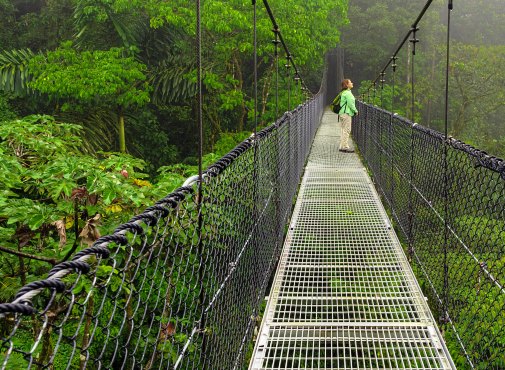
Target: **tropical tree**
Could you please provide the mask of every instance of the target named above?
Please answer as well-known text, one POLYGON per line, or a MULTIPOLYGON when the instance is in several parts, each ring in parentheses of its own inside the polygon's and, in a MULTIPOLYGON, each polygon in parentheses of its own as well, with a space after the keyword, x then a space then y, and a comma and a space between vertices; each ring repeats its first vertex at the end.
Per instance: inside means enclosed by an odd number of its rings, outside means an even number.
MULTIPOLYGON (((140 110, 127 109, 130 122, 135 122, 138 129, 144 122, 154 123, 171 144, 177 146, 177 150, 170 150, 182 158, 194 155, 195 149, 196 75, 194 49, 195 27, 195 5, 179 0, 171 2, 156 0, 65 0, 61 13, 68 14, 68 4, 71 4, 75 29, 75 35, 66 38, 74 40, 74 49, 80 53, 109 50, 112 46, 121 48, 146 67, 142 71, 151 88, 150 105, 137 105, 140 110), (144 117, 155 117, 146 121, 144 117)), ((210 152, 222 132, 251 129, 254 121, 253 80, 252 5, 244 0, 203 2, 203 67, 205 95, 204 116, 206 135, 205 150, 210 152)), ((324 2, 294 0, 284 1, 276 0, 270 3, 291 53, 307 84, 316 92, 320 81, 324 52, 337 44, 340 36, 339 27, 346 22, 347 0, 324 2)), ((120 115, 118 107, 108 111, 105 104, 95 105, 90 109, 90 102, 62 96, 54 89, 51 93, 52 102, 57 101, 56 109, 46 106, 43 99, 33 98, 37 105, 27 105, 33 96, 16 101, 16 104, 25 104, 23 111, 27 113, 43 111, 86 126, 88 132, 101 132, 89 138, 108 137, 107 128, 104 123, 120 115)), ((258 116, 260 124, 265 124, 275 119, 274 87, 275 65, 272 26, 262 4, 258 2, 258 61, 259 81, 258 116)), ((291 86, 291 109, 303 99, 298 87, 294 87, 293 74, 287 76, 284 71, 285 55, 280 53, 281 70, 278 112, 288 110, 288 98, 287 85, 291 86)), ((52 2, 45 4, 39 1, 26 9, 26 16, 41 21, 56 8, 52 2)), ((6 64, 5 75, 13 75, 8 69, 26 73, 25 80, 31 79, 24 60, 17 59, 6 64)), ((100 98, 101 102, 114 105, 110 100, 100 98)), ((135 143, 135 148, 143 148, 143 144, 135 143)), ((62 28, 62 35, 68 35, 66 28, 62 28)), ((107 146, 107 140, 102 140, 101 146, 107 146)), ((141 151, 148 153, 149 144, 141 151)), ((165 158, 175 158, 172 153, 165 158)))
POLYGON ((109 104, 115 107, 118 113, 119 146, 122 153, 126 152, 124 120, 124 110, 134 106, 144 106, 149 100, 149 88, 145 82, 146 78, 144 72, 145 66, 127 55, 126 50, 119 48, 113 48, 107 51, 87 51, 79 52, 72 48, 72 43, 64 43, 59 49, 35 57, 30 60, 28 67, 33 77, 29 85, 34 90, 48 95, 58 102, 63 102, 63 110, 84 104, 109 104))
MULTIPOLYGON (((214 92, 208 109, 215 109, 215 116, 220 117, 228 115, 232 112, 238 112, 238 130, 245 128, 245 123, 252 106, 250 102, 253 96, 253 74, 251 70, 253 50, 253 10, 250 2, 239 0, 232 1, 216 1, 203 3, 202 14, 202 25, 204 32, 204 54, 213 62, 206 70, 206 87, 214 92)), ((323 2, 290 0, 271 2, 271 6, 279 24, 283 24, 282 33, 298 66, 302 69, 320 69, 324 59, 324 52, 338 44, 340 34, 339 29, 346 21, 347 1, 323 2)), ((268 100, 275 71, 274 48, 271 41, 274 36, 272 32, 272 25, 265 10, 258 4, 258 16, 257 20, 259 68, 261 78, 260 95, 260 106, 259 110, 263 112, 268 100)), ((193 6, 184 1, 179 0, 168 3, 152 1, 150 10, 155 3, 157 11, 151 13, 151 24, 155 27, 166 25, 183 28, 190 34, 194 34, 195 11, 193 6)), ((283 53, 281 65, 285 63, 283 53)))
POLYGON ((490 150, 493 154, 504 156, 505 152, 504 148, 505 136, 501 127, 502 118, 505 111, 505 60, 505 46, 475 45, 458 44, 453 45, 452 49, 451 74, 451 124, 451 134, 458 138, 483 145, 485 150, 490 150))
POLYGON ((13 5, 10 1, 6 0, 0 0, 0 14, 2 14, 2 22, 0 22, 0 49, 9 49, 13 48, 14 44, 14 36, 15 26, 14 28, 15 20, 15 9, 13 5))

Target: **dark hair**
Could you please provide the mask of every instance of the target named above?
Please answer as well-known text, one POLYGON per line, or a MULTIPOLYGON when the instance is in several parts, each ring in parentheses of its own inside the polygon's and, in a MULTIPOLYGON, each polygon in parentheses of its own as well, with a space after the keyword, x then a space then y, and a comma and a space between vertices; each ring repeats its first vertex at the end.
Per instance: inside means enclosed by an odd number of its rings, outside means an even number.
POLYGON ((349 83, 352 81, 349 79, 344 79, 341 84, 342 90, 345 90, 349 88, 349 83))

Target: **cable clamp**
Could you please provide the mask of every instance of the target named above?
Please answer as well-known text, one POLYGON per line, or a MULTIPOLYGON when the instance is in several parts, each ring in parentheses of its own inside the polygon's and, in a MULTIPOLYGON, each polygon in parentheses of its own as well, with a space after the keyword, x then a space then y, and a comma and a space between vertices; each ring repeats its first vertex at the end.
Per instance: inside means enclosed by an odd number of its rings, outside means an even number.
MULTIPOLYGON (((183 187, 191 187, 199 182, 199 175, 195 175, 190 177, 184 182, 183 187)), ((202 173, 202 179, 205 183, 205 181, 208 177, 207 173, 202 173)))
POLYGON ((258 137, 258 135, 253 132, 248 139, 251 143, 252 144, 253 144, 257 141, 258 137))
POLYGON ((446 313, 448 312, 444 312, 440 317, 439 321, 441 322, 439 323, 446 324, 450 322, 450 320, 449 315, 446 313))

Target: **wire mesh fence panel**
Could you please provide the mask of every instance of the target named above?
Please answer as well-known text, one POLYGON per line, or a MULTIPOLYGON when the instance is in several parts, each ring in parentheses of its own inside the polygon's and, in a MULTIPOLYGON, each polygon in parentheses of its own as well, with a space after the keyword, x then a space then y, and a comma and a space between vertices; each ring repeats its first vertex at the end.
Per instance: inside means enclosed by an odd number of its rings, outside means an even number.
POLYGON ((21 289, 13 302, 0 304, 0 369, 42 368, 139 369, 183 368, 188 369, 232 369, 241 367, 251 349, 251 339, 258 321, 259 308, 278 257, 293 199, 308 151, 321 116, 324 98, 324 91, 240 145, 204 172, 201 200, 193 186, 182 187, 117 229, 113 234, 101 238, 92 246, 76 254, 71 261, 56 265, 45 280, 29 284, 21 289))
POLYGON ((505 266, 505 162, 452 138, 445 140, 444 135, 398 116, 393 116, 391 125, 391 114, 370 105, 358 103, 361 114, 353 127, 356 142, 372 173, 378 189, 388 205, 390 214, 396 222, 414 269, 434 313, 445 329, 445 336, 453 356, 462 367, 485 369, 499 369, 505 367, 505 266), (384 130, 382 136, 390 135, 389 144, 385 145, 378 130, 384 130))
POLYGON ((197 273, 199 263, 195 248, 197 237, 194 221, 195 209, 194 197, 188 189, 184 189, 156 206, 154 210, 137 217, 129 223, 121 226, 114 235, 99 239, 95 245, 78 253, 73 260, 56 266, 49 274, 48 279, 25 287, 18 293, 19 305, 29 309, 33 315, 5 315, 10 311, 19 312, 19 307, 2 306, 2 368, 48 367, 61 368, 134 368, 139 363, 152 366, 156 363, 170 362, 174 354, 182 348, 182 335, 191 330, 192 320, 199 315, 198 298, 200 286, 197 273), (29 304, 27 294, 32 293, 38 287, 49 287, 53 284, 59 284, 61 290, 48 289, 32 299, 33 305, 29 304), (178 197, 187 199, 170 212, 165 206, 178 197), (77 273, 61 276, 66 269, 76 269, 77 273))

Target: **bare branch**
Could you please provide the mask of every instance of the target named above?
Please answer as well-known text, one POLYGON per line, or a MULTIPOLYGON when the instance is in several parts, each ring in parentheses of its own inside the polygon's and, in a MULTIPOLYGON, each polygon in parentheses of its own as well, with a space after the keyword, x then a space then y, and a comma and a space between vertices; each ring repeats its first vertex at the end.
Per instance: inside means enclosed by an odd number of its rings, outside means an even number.
POLYGON ((12 249, 0 246, 0 251, 1 251, 14 255, 21 257, 37 260, 49 263, 53 265, 53 266, 57 264, 58 262, 56 259, 33 255, 13 250, 12 249))

